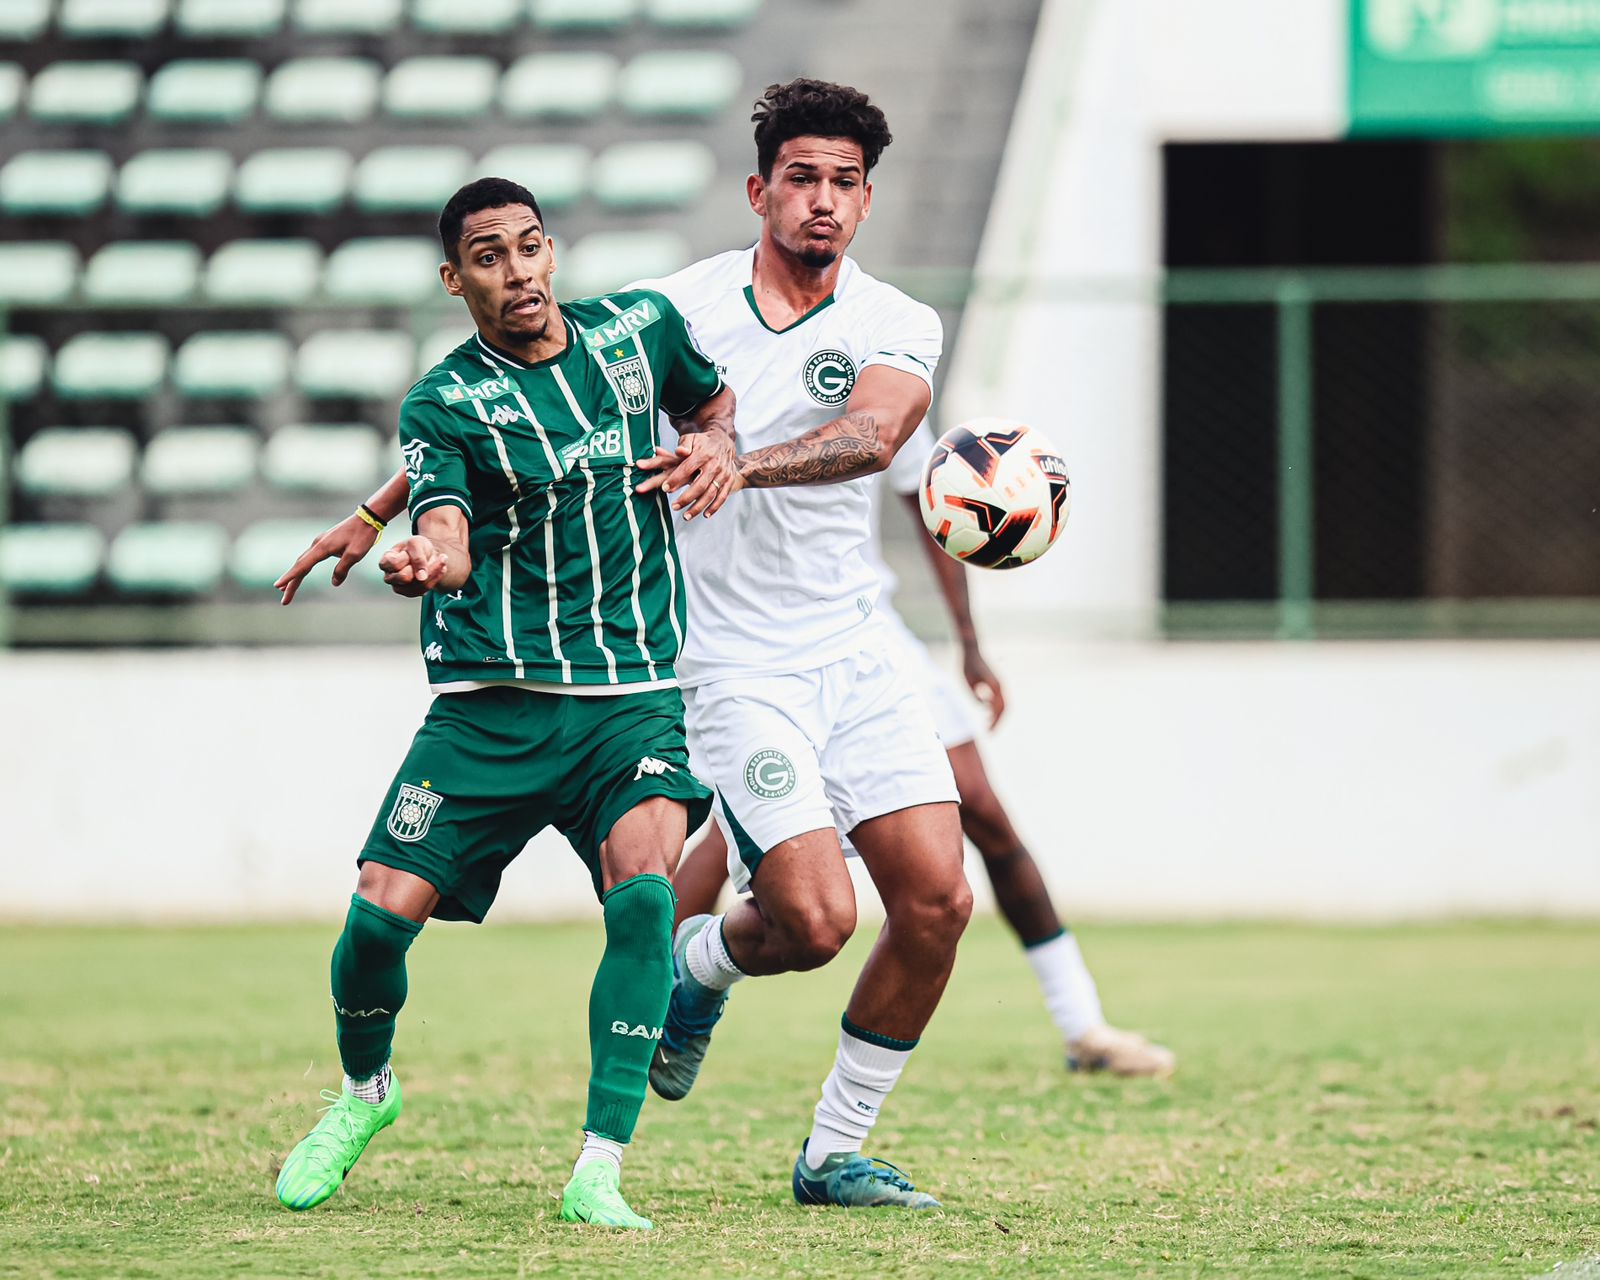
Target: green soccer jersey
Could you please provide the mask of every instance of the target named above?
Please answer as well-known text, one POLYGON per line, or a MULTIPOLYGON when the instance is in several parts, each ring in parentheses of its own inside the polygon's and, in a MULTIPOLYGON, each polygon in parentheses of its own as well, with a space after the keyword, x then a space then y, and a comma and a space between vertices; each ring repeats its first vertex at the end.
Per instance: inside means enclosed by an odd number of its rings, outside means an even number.
POLYGON ((554 358, 530 366, 474 334, 411 388, 400 409, 400 438, 410 489, 411 519, 446 504, 463 509, 470 524, 471 575, 459 593, 432 592, 423 599, 420 642, 434 688, 478 681, 518 680, 602 689, 671 681, 684 632, 685 604, 668 500, 660 491, 641 496, 633 488, 646 475, 635 464, 655 451, 658 412, 685 415, 718 391, 721 381, 714 365, 698 349, 683 318, 662 294, 640 290, 561 304, 569 345, 554 358))

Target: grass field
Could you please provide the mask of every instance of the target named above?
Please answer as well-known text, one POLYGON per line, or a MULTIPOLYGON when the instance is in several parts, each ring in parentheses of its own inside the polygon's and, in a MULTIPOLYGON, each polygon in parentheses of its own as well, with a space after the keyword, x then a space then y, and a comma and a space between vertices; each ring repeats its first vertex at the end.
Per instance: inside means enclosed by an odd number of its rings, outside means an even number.
POLYGON ((315 1212, 291 1216, 271 1196, 277 1162, 313 1119, 318 1089, 336 1084, 325 973, 334 927, 170 930, 9 928, 0 933, 0 1276, 841 1276, 1534 1276, 1600 1253, 1600 936, 1594 928, 1478 925, 1360 930, 1275 927, 1091 928, 1082 935, 1112 1015, 1163 1036, 1181 1055, 1179 1074, 1166 1084, 1068 1078, 1028 970, 998 923, 975 922, 945 1004, 879 1126, 873 1145, 944 1199, 935 1216, 797 1209, 787 1184, 863 943, 822 973, 750 983, 737 993, 696 1094, 680 1105, 648 1102, 624 1185, 659 1227, 651 1236, 613 1236, 558 1223, 555 1204, 575 1150, 585 1076, 584 1005, 601 935, 591 927, 432 926, 411 953, 412 986, 395 1061, 407 1087, 407 1114, 373 1144, 341 1194, 315 1212))

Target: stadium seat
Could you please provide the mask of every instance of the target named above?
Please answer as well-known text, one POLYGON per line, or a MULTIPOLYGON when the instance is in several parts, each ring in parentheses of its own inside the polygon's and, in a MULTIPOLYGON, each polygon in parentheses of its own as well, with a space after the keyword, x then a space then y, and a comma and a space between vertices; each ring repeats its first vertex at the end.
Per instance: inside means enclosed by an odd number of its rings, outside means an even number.
POLYGON ((116 202, 123 210, 138 214, 168 214, 201 217, 215 213, 226 201, 233 173, 233 162, 229 152, 220 148, 151 149, 138 153, 123 166, 116 183, 116 202))
POLYGON ((295 380, 301 391, 309 397, 331 399, 384 400, 401 395, 415 380, 412 374, 414 351, 412 339, 404 333, 373 330, 329 330, 312 335, 300 347, 295 367, 295 380))
POLYGON ((246 59, 180 59, 166 64, 151 77, 147 90, 146 111, 152 118, 171 121, 229 124, 245 119, 254 111, 261 92, 262 72, 259 63, 246 59))
POLYGON ((80 265, 77 249, 65 241, 0 243, 0 308, 10 305, 27 304, 36 305, 58 303, 69 297, 75 286, 80 265))
POLYGON ((473 325, 469 318, 463 317, 459 322, 435 330, 422 339, 418 346, 414 372, 417 379, 422 377, 473 333, 473 325))
POLYGON ((57 26, 62 34, 71 37, 119 37, 126 38, 149 37, 164 25, 169 15, 169 0, 61 0, 57 26))
POLYGON ((290 123, 360 123, 371 115, 379 98, 381 70, 377 63, 367 58, 331 56, 296 58, 279 65, 268 78, 265 93, 265 107, 268 114, 278 120, 290 123))
POLYGON ((179 347, 174 368, 175 382, 186 396, 235 399, 264 397, 280 389, 287 380, 290 354, 289 340, 279 333, 261 330, 202 333, 189 338, 179 347))
POLYGON ((312 240, 286 239, 282 240, 240 240, 224 245, 212 255, 205 272, 204 292, 212 301, 290 306, 305 302, 315 294, 319 286, 323 256, 320 247, 312 240))
POLYGON ((288 0, 178 0, 175 20, 178 31, 188 37, 258 37, 272 34, 282 26, 288 0))
POLYGON ((83 291, 86 298, 98 302, 120 302, 168 304, 192 297, 198 282, 200 267, 200 251, 192 242, 124 241, 110 244, 95 253, 87 265, 83 278, 83 291))
POLYGON ((0 63, 0 121, 10 120, 17 114, 23 99, 25 83, 25 75, 21 66, 12 62, 0 63))
POLYGON ((295 491, 342 493, 365 489, 377 481, 382 466, 383 438, 375 428, 364 424, 300 424, 280 427, 269 439, 261 457, 263 477, 279 488, 295 491))
POLYGON ((352 188, 353 201, 361 209, 376 212, 406 212, 436 215, 447 200, 467 179, 473 159, 464 148, 448 146, 389 146, 377 148, 364 157, 356 167, 352 188))
POLYGON ((443 255, 438 242, 430 237, 361 237, 347 241, 329 254, 323 284, 328 297, 341 302, 375 304, 408 305, 444 296, 437 271, 443 255))
POLYGON ((531 191, 545 211, 569 207, 583 195, 587 187, 592 158, 589 148, 575 144, 521 145, 513 144, 496 148, 482 157, 479 167, 483 174, 503 177, 519 182, 531 191))
POLYGON ((644 53, 631 60, 621 75, 619 98, 626 111, 638 117, 711 117, 721 112, 737 95, 744 77, 739 63, 732 55, 718 51, 655 51, 644 53))
POLYGON ((403 119, 465 120, 481 116, 491 107, 500 77, 500 65, 493 58, 472 56, 420 56, 403 59, 392 68, 384 81, 382 99, 384 111, 390 116, 403 119))
POLYGON ((733 28, 747 23, 760 11, 762 0, 646 0, 646 10, 649 20, 656 25, 671 28, 733 28))
POLYGON ((156 333, 85 332, 69 337, 56 353, 52 371, 53 386, 60 396, 67 398, 120 399, 141 399, 155 392, 164 383, 170 351, 166 338, 156 333))
POLYGON ((535 53, 514 61, 501 80, 500 103, 505 115, 521 119, 590 119, 601 112, 614 100, 619 65, 617 59, 607 53, 588 51, 535 53))
POLYGON ((8 0, 0 8, 0 40, 13 41, 23 41, 32 39, 42 33, 49 21, 52 0, 8 0))
POLYGON ((72 594, 87 590, 98 578, 105 554, 105 538, 99 529, 91 524, 61 522, 44 524, 17 524, 0 528, 0 585, 13 593, 72 594))
POLYGON ((64 123, 114 124, 128 117, 137 105, 144 77, 137 63, 116 61, 59 61, 48 64, 34 76, 29 87, 29 112, 37 120, 64 123))
POLYGON ((32 436, 17 454, 16 473, 20 489, 31 496, 93 499, 114 496, 131 484, 136 450, 133 434, 123 428, 75 426, 43 428, 32 436))
MULTIPOLYGON (((239 586, 252 591, 267 591, 285 569, 326 527, 328 521, 321 519, 279 519, 261 520, 245 529, 235 541, 229 556, 229 574, 239 586)), ((300 591, 324 588, 330 586, 330 576, 326 571, 308 575, 300 591)))
POLYGON ((632 281, 669 275, 690 261, 689 245, 680 235, 661 231, 617 231, 592 233, 576 244, 563 260, 555 281, 564 297, 583 297, 617 288, 632 281))
POLYGON ((174 521, 131 524, 112 541, 107 559, 107 577, 121 592, 141 593, 200 594, 214 589, 222 578, 227 552, 227 537, 222 527, 210 522, 174 521))
POLYGON ((621 210, 652 208, 680 208, 691 204, 703 194, 715 173, 715 159, 708 146, 695 141, 617 143, 602 153, 596 162, 593 183, 596 198, 607 208, 621 210))
POLYGON ((496 34, 508 31, 519 23, 525 11, 525 0, 474 0, 469 5, 458 0, 416 0, 411 22, 420 30, 443 34, 496 34))
POLYGON ((242 209, 254 213, 295 213, 310 214, 331 212, 342 204, 349 186, 352 164, 350 154, 339 147, 296 147, 262 150, 248 157, 240 164, 235 181, 235 200, 242 209))
POLYGON ((29 399, 36 395, 43 384, 49 362, 48 351, 43 339, 35 335, 16 334, 0 336, 0 399, 15 401, 29 399))
POLYGON ((639 10, 638 0, 530 0, 530 12, 536 24, 548 30, 580 29, 590 31, 615 31, 633 21, 639 10))
POLYGON ((259 439, 254 429, 238 426, 212 425, 170 428, 159 433, 144 450, 140 475, 144 490, 160 498, 235 493, 245 488, 254 477, 259 439))
POLYGON ((402 18, 402 0, 294 0, 293 23, 298 30, 308 34, 355 34, 378 35, 390 33, 400 26, 402 18))
POLYGON ((0 208, 10 214, 39 214, 86 215, 100 208, 105 202, 111 183, 112 167, 110 159, 105 153, 95 150, 37 150, 15 154, 0 170, 0 208))

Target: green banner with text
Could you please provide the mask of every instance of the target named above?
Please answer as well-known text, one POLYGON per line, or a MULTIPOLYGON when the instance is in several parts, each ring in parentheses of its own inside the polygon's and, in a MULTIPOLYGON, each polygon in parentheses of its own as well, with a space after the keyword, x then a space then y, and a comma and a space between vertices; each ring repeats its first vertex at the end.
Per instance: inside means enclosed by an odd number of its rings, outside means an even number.
POLYGON ((1460 135, 1600 130, 1600 0, 1351 0, 1350 112, 1352 134, 1437 134, 1460 135))

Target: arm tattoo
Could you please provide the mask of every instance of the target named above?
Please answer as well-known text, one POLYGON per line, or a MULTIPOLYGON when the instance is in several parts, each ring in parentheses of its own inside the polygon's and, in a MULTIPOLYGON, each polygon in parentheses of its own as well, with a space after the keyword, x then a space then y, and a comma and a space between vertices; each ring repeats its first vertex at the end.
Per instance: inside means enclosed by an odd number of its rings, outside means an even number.
POLYGON ((882 458, 878 423, 873 415, 856 410, 810 431, 796 439, 758 449, 739 457, 739 469, 748 487, 756 488, 833 483, 866 475, 881 468, 882 458))

